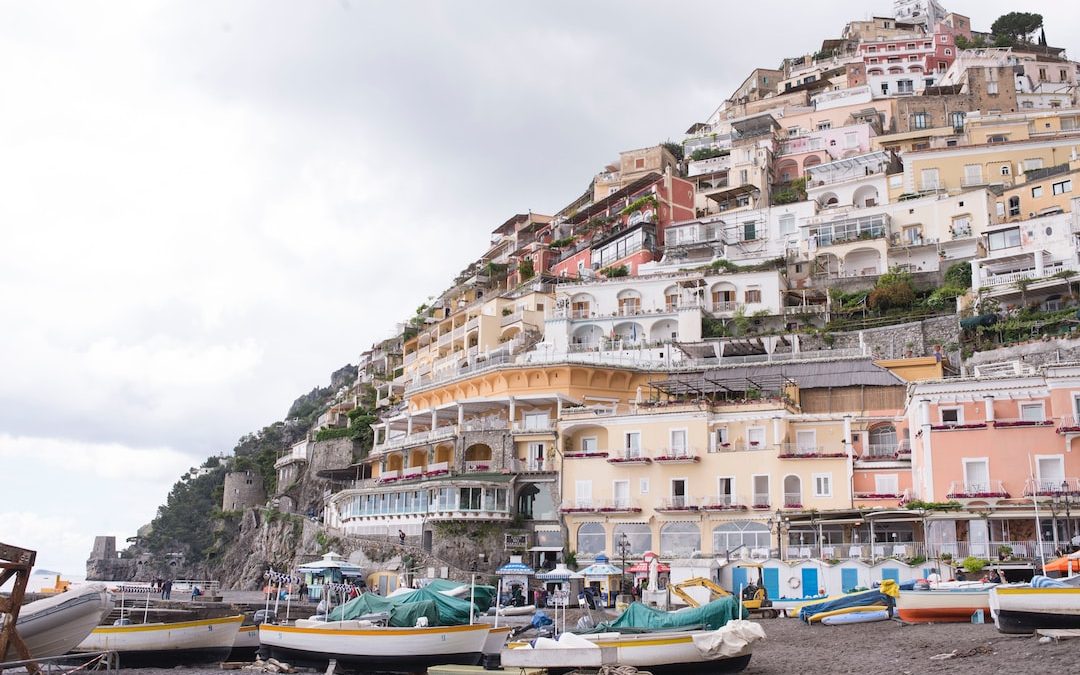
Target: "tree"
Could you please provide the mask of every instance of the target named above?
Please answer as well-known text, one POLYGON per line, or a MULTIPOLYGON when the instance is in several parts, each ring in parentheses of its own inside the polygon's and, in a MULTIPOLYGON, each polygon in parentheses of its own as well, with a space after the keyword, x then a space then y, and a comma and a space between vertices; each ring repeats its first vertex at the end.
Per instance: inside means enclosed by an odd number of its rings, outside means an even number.
POLYGON ((531 259, 526 259, 520 262, 518 269, 520 276, 520 280, 523 282, 532 278, 535 273, 533 263, 531 259))
POLYGON ((1041 14, 1025 12, 1011 12, 996 19, 991 26, 991 32, 996 38, 1001 37, 1009 38, 1013 41, 1026 43, 1030 42, 1030 36, 1043 26, 1043 18, 1041 14))
POLYGON ((899 271, 891 271, 880 276, 874 288, 868 296, 869 306, 880 313, 884 313, 890 309, 909 308, 914 304, 916 298, 913 284, 910 273, 899 271))

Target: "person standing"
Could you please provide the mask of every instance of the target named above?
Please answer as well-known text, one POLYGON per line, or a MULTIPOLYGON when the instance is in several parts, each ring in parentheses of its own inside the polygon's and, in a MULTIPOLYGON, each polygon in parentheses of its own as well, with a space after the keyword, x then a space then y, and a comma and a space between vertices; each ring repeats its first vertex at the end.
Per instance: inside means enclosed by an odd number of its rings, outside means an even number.
POLYGON ((398 534, 401 545, 404 545, 406 541, 406 535, 403 530, 399 529, 399 530, 398 534))
POLYGON ((168 600, 171 599, 172 581, 171 579, 168 579, 163 582, 162 589, 162 599, 168 600))

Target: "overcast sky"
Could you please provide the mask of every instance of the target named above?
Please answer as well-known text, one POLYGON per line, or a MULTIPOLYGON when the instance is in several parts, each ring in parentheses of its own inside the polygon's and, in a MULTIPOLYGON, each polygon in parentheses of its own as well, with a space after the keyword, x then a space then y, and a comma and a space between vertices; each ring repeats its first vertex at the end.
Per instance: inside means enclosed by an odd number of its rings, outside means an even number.
MULTIPOLYGON (((839 36, 845 21, 889 10, 890 2, 554 2, 270 1, 100 2, 0 1, 0 336, 0 541, 38 549, 40 566, 80 575, 95 534, 131 535, 151 517, 180 473, 211 455, 230 451, 240 436, 282 417, 295 396, 327 381, 330 372, 356 357, 484 251, 491 230, 517 211, 554 212, 583 192, 593 174, 624 150, 681 138, 689 124, 705 118, 754 66, 775 67, 782 58, 816 50, 823 38, 839 36)), ((1080 14, 1073 2, 1041 2, 1049 42, 1075 50, 1080 14)), ((946 6, 971 15, 979 29, 1016 3, 965 0, 946 6)))

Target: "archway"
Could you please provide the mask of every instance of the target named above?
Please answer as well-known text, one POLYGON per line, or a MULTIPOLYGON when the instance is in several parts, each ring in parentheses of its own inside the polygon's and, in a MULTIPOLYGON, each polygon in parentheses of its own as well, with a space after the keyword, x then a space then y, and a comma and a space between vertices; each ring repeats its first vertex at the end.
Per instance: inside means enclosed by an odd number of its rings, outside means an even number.
POLYGON ((770 529, 764 524, 759 522, 751 521, 749 522, 730 522, 717 525, 713 530, 713 552, 717 554, 734 551, 743 547, 746 551, 751 551, 756 548, 770 548, 770 529))
POLYGON ((451 462, 453 458, 453 446, 449 445, 439 445, 435 451, 435 463, 451 462))
POLYGON ((839 205, 839 199, 836 193, 832 192, 825 192, 818 197, 818 203, 823 207, 831 207, 839 205))
MULTIPOLYGON (((629 546, 626 557, 637 557, 652 549, 653 545, 651 527, 646 523, 620 523, 615 525, 613 533, 615 545, 622 540, 624 533, 629 546)), ((617 555, 614 550, 612 556, 617 555)), ((623 554, 619 550, 618 555, 623 554)))
POLYGON ((855 249, 847 253, 844 258, 844 266, 848 276, 870 276, 882 273, 881 264, 881 255, 878 250, 871 248, 864 247, 855 249))
POLYGON ((583 557, 589 558, 593 558, 597 555, 605 552, 607 540, 603 524, 598 522, 587 522, 580 525, 577 534, 577 553, 583 557))
POLYGON ((724 311, 733 311, 736 307, 737 293, 737 289, 735 285, 729 282, 718 282, 710 288, 711 309, 713 312, 724 311))
POLYGON ((623 322, 614 327, 613 332, 616 338, 628 343, 637 343, 644 339, 645 332, 640 324, 633 322, 623 322))
POLYGON ((413 468, 416 467, 426 467, 428 454, 426 450, 422 449, 415 449, 410 452, 409 459, 409 467, 413 468))
POLYGON ((805 173, 809 168, 820 165, 822 162, 821 157, 815 154, 812 154, 803 159, 803 172, 805 173))
POLYGON ((879 197, 877 187, 870 185, 864 185, 855 190, 853 197, 853 205, 857 207, 867 207, 877 205, 879 197))
POLYGON ((492 450, 488 445, 480 443, 469 446, 465 452, 465 461, 490 461, 492 458, 492 450))
POLYGON ((799 177, 799 167, 798 162, 793 159, 788 158, 782 160, 776 164, 775 171, 778 183, 789 183, 799 177))
POLYGON ((650 340, 653 342, 664 342, 673 341, 678 339, 678 325, 677 321, 670 319, 664 319, 654 323, 650 332, 650 340))
POLYGON ((385 466, 387 471, 400 471, 403 467, 403 456, 399 452, 386 456, 386 462, 385 466))
POLYGON ((784 504, 785 508, 802 508, 801 478, 796 475, 789 475, 784 478, 784 504))
POLYGON ((697 552, 700 552, 701 544, 701 535, 699 526, 691 522, 672 522, 663 524, 660 531, 660 556, 690 558, 697 552))
POLYGON ((618 312, 619 316, 632 316, 641 312, 641 294, 637 290, 631 289, 624 289, 617 294, 618 312))
POLYGON ((896 452, 897 448, 897 436, 895 426, 891 424, 882 424, 872 428, 869 432, 868 437, 868 452, 871 457, 893 456, 896 452))
POLYGON ((572 343, 576 345, 590 345, 594 346, 600 343, 603 336, 603 330, 600 326, 593 324, 578 326, 573 332, 572 337, 572 343))

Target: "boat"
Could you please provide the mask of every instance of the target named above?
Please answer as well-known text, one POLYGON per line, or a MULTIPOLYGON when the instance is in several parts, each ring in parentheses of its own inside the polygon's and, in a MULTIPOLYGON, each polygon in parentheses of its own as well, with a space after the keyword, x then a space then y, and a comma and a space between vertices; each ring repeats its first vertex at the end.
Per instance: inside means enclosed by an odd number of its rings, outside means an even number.
POLYGON ((499 607, 496 610, 497 614, 502 617, 515 616, 525 616, 533 614, 537 611, 536 605, 530 604, 528 605, 516 606, 510 605, 499 607))
POLYGON ((73 651, 80 652, 114 651, 119 653, 121 667, 151 666, 207 663, 226 659, 232 649, 244 618, 242 614, 227 617, 178 622, 131 624, 96 627, 73 651))
POLYGON ((484 655, 495 655, 499 654, 505 645, 512 630, 512 626, 500 626, 491 628, 486 639, 482 650, 484 655))
POLYGON ((72 588, 65 592, 54 594, 50 597, 29 603, 22 607, 16 625, 16 630, 26 645, 32 657, 44 658, 66 654, 82 642, 113 608, 112 598, 103 585, 92 584, 72 588))
POLYGON ((896 601, 896 613, 902 620, 913 623, 969 622, 976 611, 982 610, 985 617, 990 616, 989 593, 994 584, 978 584, 971 586, 944 587, 944 585, 927 590, 901 590, 896 601))
POLYGON ((1080 629, 1080 576, 1074 576, 1067 579, 1051 579, 1036 575, 1030 584, 1001 585, 990 590, 989 607, 997 629, 1002 633, 1019 634, 1029 634, 1041 629, 1080 629))
POLYGON ((832 615, 821 619, 822 625, 843 625, 873 622, 888 620, 890 616, 887 608, 873 610, 865 610, 832 615))
POLYGON ((269 649, 271 656, 292 662, 301 661, 323 664, 334 658, 340 663, 362 666, 364 670, 386 670, 412 672, 442 664, 477 665, 492 626, 484 623, 444 626, 410 627, 381 626, 367 620, 323 621, 301 619, 290 625, 261 624, 259 628, 260 645, 269 649))
POLYGON ((638 633, 563 634, 558 641, 539 638, 534 646, 524 643, 513 643, 501 651, 501 666, 507 669, 522 668, 543 668, 556 673, 580 669, 595 669, 611 665, 630 666, 659 675, 690 675, 740 672, 747 667, 751 659, 753 643, 765 637, 764 630, 756 623, 736 619, 715 630, 671 631, 653 631, 638 633))
POLYGON ((257 651, 260 645, 259 636, 259 625, 251 624, 253 625, 241 625, 238 630, 232 646, 231 656, 238 656, 244 654, 248 655, 253 654, 257 651))

